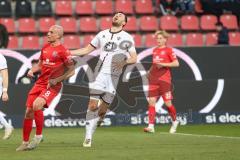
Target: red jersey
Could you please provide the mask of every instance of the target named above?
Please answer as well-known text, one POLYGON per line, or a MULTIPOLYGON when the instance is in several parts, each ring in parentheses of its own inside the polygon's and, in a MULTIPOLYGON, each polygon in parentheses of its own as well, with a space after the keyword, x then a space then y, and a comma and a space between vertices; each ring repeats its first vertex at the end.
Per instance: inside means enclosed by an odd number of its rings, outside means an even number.
MULTIPOLYGON (((42 48, 40 57, 41 63, 41 73, 37 81, 36 80, 36 85, 47 85, 49 80, 49 79, 53 79, 63 75, 65 70, 68 66, 73 64, 73 61, 70 54, 70 51, 68 50, 62 45, 61 44, 57 46, 52 46, 49 44, 47 44, 42 48)), ((59 85, 61 85, 61 83, 56 84, 59 85)))
POLYGON ((177 59, 176 55, 174 54, 173 49, 168 47, 160 48, 156 47, 153 51, 152 68, 150 72, 150 78, 153 80, 160 80, 164 81, 171 82, 171 71, 169 67, 165 67, 159 68, 157 67, 157 63, 170 63, 177 59))

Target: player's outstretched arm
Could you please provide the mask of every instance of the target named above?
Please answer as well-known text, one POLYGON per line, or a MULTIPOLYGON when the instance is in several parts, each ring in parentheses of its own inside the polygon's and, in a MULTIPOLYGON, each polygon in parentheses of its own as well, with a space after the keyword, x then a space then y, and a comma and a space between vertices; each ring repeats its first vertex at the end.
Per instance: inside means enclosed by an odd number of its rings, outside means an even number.
POLYGON ((3 89, 2 92, 3 90, 2 99, 4 101, 8 101, 8 92, 7 94, 8 86, 8 69, 6 68, 7 69, 2 69, 0 72, 0 73, 2 76, 3 80, 2 85, 3 85, 3 89))
POLYGON ((79 49, 70 51, 71 53, 71 55, 76 56, 81 56, 86 55, 90 53, 96 49, 91 45, 89 43, 86 47, 79 49))

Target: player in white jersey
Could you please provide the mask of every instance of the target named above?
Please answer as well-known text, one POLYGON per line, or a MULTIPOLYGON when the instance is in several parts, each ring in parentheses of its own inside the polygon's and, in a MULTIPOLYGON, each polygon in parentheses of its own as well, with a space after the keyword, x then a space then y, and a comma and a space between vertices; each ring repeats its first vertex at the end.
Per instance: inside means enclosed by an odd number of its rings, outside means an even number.
POLYGON ((101 122, 109 106, 112 102, 116 93, 116 87, 120 76, 122 72, 122 68, 126 65, 136 63, 137 59, 137 55, 134 43, 133 37, 122 29, 127 24, 127 17, 123 12, 118 12, 113 15, 112 21, 112 25, 110 29, 107 29, 100 32, 94 37, 90 44, 85 47, 81 49, 75 50, 70 53, 75 56, 82 56, 90 53, 96 49, 100 49, 100 57, 97 65, 95 69, 95 73, 98 73, 95 78, 95 81, 89 84, 90 90, 90 100, 88 106, 88 110, 86 116, 86 132, 85 139, 83 143, 83 147, 91 147, 92 136, 95 131, 98 122, 101 122))
MULTIPOLYGON (((7 94, 8 86, 8 74, 7 63, 5 58, 1 53, 0 55, 0 96, 3 102, 4 102, 8 101, 9 97, 8 99, 8 92, 7 94)), ((9 138, 10 138, 10 137, 12 133, 13 129, 12 125, 9 124, 3 116, 3 114, 0 114, 0 120, 1 124, 5 127, 5 134, 3 138, 5 140, 9 138)))

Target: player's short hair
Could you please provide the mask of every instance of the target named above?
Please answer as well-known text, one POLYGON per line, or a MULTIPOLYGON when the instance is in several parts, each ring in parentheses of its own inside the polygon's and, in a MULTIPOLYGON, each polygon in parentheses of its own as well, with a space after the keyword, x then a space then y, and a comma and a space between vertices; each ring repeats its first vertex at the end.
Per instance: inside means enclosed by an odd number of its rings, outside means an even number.
POLYGON ((163 37, 167 39, 170 35, 169 34, 169 33, 163 30, 158 30, 160 31, 156 31, 155 34, 156 38, 158 35, 162 35, 163 37))
POLYGON ((64 30, 62 26, 58 25, 53 25, 52 27, 56 28, 57 31, 59 36, 61 37, 59 38, 62 38, 64 33, 64 30))
POLYGON ((128 21, 127 15, 123 12, 119 11, 120 12, 116 12, 114 15, 114 16, 119 13, 123 14, 125 17, 125 23, 129 22, 128 21))

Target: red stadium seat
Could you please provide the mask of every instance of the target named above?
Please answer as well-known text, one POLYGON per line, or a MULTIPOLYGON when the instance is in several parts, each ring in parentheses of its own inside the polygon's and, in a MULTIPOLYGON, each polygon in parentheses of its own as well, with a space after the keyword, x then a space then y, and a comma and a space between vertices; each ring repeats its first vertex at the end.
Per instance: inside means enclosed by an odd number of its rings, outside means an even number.
POLYGON ((83 46, 87 46, 95 36, 96 35, 85 35, 83 38, 83 46))
POLYGON ((69 33, 76 33, 77 31, 77 23, 75 18, 71 17, 62 17, 64 18, 60 18, 59 23, 64 29, 64 32, 69 33))
POLYGON ((108 17, 101 17, 100 22, 100 30, 104 30, 110 28, 112 23, 112 17, 106 16, 108 17))
POLYGON ((51 26, 56 24, 56 22, 54 18, 52 17, 47 17, 43 18, 40 18, 39 21, 39 31, 43 33, 47 33, 49 29, 51 26))
POLYGON ((228 15, 222 15, 220 16, 220 20, 223 24, 223 25, 229 29, 238 29, 238 25, 237 18, 235 15, 226 14, 228 15))
POLYGON ((178 21, 177 17, 176 17, 172 15, 165 15, 167 16, 162 16, 160 19, 160 28, 164 30, 173 31, 177 31, 178 29, 178 21))
POLYGON ((80 18, 80 31, 83 32, 96 32, 98 31, 96 19, 93 17, 82 17, 84 18, 80 18))
POLYGON ((155 34, 146 34, 145 37, 145 41, 144 46, 147 47, 152 47, 157 45, 156 38, 155 39, 155 34))
POLYGON ((182 30, 192 30, 196 31, 194 30, 199 30, 199 22, 197 17, 193 15, 185 15, 181 17, 181 26, 182 30))
POLYGON ((154 16, 144 16, 140 18, 140 30, 145 31, 156 31, 158 28, 158 22, 156 17, 154 16))
POLYGON ((72 2, 70 1, 62 0, 58 0, 56 1, 55 2, 55 14, 59 16, 71 16, 73 13, 72 2))
POLYGON ((8 47, 6 48, 13 49, 18 49, 19 46, 18 43, 19 45, 18 41, 18 37, 14 36, 9 36, 9 40, 8 47))
POLYGON ((126 13, 124 14, 133 14, 133 4, 132 0, 116 0, 115 4, 115 8, 116 12, 120 12, 119 11, 126 13))
POLYGON ((14 19, 10 18, 1 18, 0 21, 0 23, 4 25, 7 29, 8 32, 10 33, 14 33, 15 31, 15 26, 14 19))
POLYGON ((93 6, 92 1, 86 0, 82 0, 80 1, 76 1, 76 6, 75 10, 76 14, 81 15, 89 15, 94 14, 93 6))
POLYGON ((189 46, 203 46, 204 45, 203 40, 203 35, 200 33, 188 33, 186 37, 186 45, 189 46))
POLYGON ((47 36, 43 36, 42 39, 42 43, 41 47, 48 43, 47 38, 47 36))
POLYGON ((26 49, 40 49, 40 41, 38 36, 26 36, 22 37, 22 44, 21 48, 26 49))
POLYGON ((240 32, 230 32, 229 35, 229 44, 233 46, 240 46, 240 32))
POLYGON ((214 32, 210 33, 207 33, 206 36, 206 46, 216 45, 218 41, 218 33, 214 32))
POLYGON ((169 46, 175 47, 176 46, 183 46, 183 44, 182 35, 177 33, 174 33, 170 34, 170 35, 168 39, 167 44, 169 46))
POLYGON ((136 0, 136 4, 135 8, 136 6, 135 10, 137 14, 153 14, 154 11, 152 3, 152 0, 136 0))
POLYGON ((134 32, 138 31, 138 29, 137 20, 135 16, 130 16, 132 17, 128 17, 128 21, 125 27, 123 28, 127 31, 134 32))
POLYGON ((134 38, 135 46, 136 47, 142 47, 142 36, 139 34, 132 34, 133 40, 134 38))
POLYGON ((113 4, 111 0, 97 0, 96 3, 96 14, 113 14, 113 4))
POLYGON ((80 48, 80 43, 81 45, 80 41, 80 37, 77 35, 68 35, 64 36, 64 46, 65 44, 66 48, 73 49, 80 48))
POLYGON ((18 28, 18 32, 23 33, 34 33, 36 32, 36 28, 35 21, 33 18, 22 18, 18 20, 19 25, 18 28))
POLYGON ((200 21, 201 29, 204 30, 216 30, 216 25, 217 21, 218 21, 216 16, 214 15, 203 15, 202 17, 201 15, 200 21))

